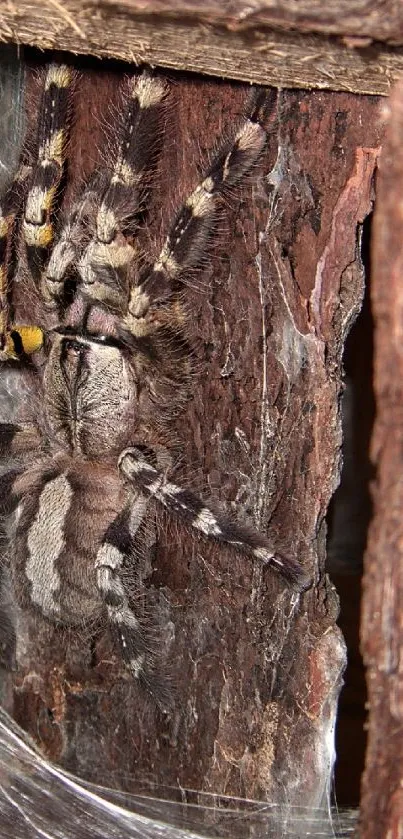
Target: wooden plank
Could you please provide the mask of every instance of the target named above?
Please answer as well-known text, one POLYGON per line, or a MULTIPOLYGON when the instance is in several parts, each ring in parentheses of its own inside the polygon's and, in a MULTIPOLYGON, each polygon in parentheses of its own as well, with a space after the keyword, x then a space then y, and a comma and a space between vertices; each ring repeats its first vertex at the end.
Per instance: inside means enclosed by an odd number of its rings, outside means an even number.
POLYGON ((365 567, 363 603, 362 637, 364 661, 367 667, 368 700, 370 709, 367 756, 362 789, 362 836, 368 839, 382 837, 401 837, 403 833, 403 794, 401 781, 403 746, 403 674, 402 659, 403 637, 402 613, 403 603, 403 488, 401 476, 403 467, 403 362, 401 337, 403 301, 402 275, 403 267, 402 237, 403 233, 402 197, 403 185, 403 85, 399 84, 392 97, 389 130, 383 149, 374 222, 372 301, 375 328, 374 339, 374 386, 376 401, 376 415, 372 445, 372 456, 378 472, 373 494, 374 516, 370 527, 365 567))
POLYGON ((59 14, 79 32, 82 21, 88 21, 95 12, 104 19, 111 18, 119 12, 140 18, 163 17, 178 21, 192 20, 202 24, 211 24, 233 31, 251 31, 262 26, 284 30, 346 36, 361 42, 377 41, 394 44, 403 44, 403 7, 394 0, 382 2, 375 0, 333 0, 332 4, 322 4, 314 0, 262 0, 252 3, 248 0, 211 0, 201 3, 197 0, 111 0, 86 0, 85 4, 80 0, 61 2, 57 0, 44 0, 14 4, 3 0, 2 5, 18 18, 39 9, 42 15, 48 9, 59 14))
MULTIPOLYGON (((275 4, 283 8, 282 26, 298 25, 346 35, 344 39, 315 34, 276 30, 263 25, 263 15, 242 17, 243 4, 234 14, 235 4, 226 4, 223 8, 212 2, 203 7, 203 13, 190 2, 178 5, 166 2, 143 3, 90 0, 84 4, 79 0, 45 0, 35 3, 29 0, 19 0, 18 5, 0 0, 0 40, 19 44, 119 59, 129 62, 150 64, 281 87, 330 89, 372 94, 388 95, 391 85, 403 72, 403 52, 401 48, 371 44, 371 37, 401 38, 401 24, 398 12, 387 19, 388 25, 377 16, 378 24, 375 28, 363 20, 360 29, 353 15, 346 16, 336 26, 316 13, 303 21, 300 14, 285 16, 286 4, 275 4)), ((279 24, 279 11, 271 13, 267 3, 264 22, 279 24)), ((356 15, 363 4, 355 2, 356 15)), ((365 7, 374 7, 374 3, 365 3, 365 7)))

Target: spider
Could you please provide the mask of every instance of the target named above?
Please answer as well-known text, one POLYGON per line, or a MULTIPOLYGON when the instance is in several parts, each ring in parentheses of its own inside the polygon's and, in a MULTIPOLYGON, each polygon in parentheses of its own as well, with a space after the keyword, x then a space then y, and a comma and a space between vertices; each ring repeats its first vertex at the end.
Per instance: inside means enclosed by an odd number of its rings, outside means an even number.
POLYGON ((50 64, 44 74, 36 147, 25 144, 17 174, 0 204, 0 294, 1 360, 6 367, 16 367, 30 384, 21 420, 0 424, 0 445, 5 464, 1 481, 2 508, 8 517, 6 554, 17 604, 64 628, 97 627, 108 624, 128 670, 154 693, 157 679, 148 630, 136 612, 136 566, 151 547, 150 526, 154 508, 164 508, 168 516, 182 518, 199 537, 225 543, 255 561, 271 566, 299 588, 305 577, 297 562, 276 552, 266 536, 215 511, 211 504, 172 481, 169 427, 171 415, 183 408, 195 376, 186 297, 187 282, 207 265, 225 196, 253 170, 266 146, 267 93, 253 88, 243 120, 230 141, 222 144, 200 182, 182 204, 155 262, 141 251, 139 232, 146 219, 147 200, 159 158, 168 87, 165 81, 146 70, 122 80, 118 122, 104 154, 104 166, 83 183, 64 218, 56 213, 63 187, 69 125, 76 74, 69 66, 50 64), (22 279, 39 321, 34 325, 17 324, 14 313, 13 293, 22 279))

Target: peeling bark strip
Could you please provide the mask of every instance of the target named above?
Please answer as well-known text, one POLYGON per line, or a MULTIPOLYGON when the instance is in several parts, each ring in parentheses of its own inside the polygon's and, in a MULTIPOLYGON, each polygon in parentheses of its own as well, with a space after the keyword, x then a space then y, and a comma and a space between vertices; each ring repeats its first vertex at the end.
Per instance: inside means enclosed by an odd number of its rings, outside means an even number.
MULTIPOLYGON (((203 494, 279 541, 287 553, 302 560, 317 582, 301 602, 269 573, 238 556, 193 537, 179 522, 158 529, 156 554, 142 572, 146 593, 144 609, 151 610, 167 645, 176 700, 173 720, 161 715, 132 680, 125 677, 106 635, 91 646, 88 637, 64 636, 48 624, 26 620, 17 654, 19 670, 11 676, 15 717, 34 736, 49 757, 80 776, 137 792, 148 789, 147 777, 184 800, 184 788, 282 803, 285 819, 291 805, 319 808, 327 794, 333 757, 332 737, 345 654, 344 643, 335 624, 338 608, 336 592, 324 576, 326 510, 339 478, 341 356, 346 331, 360 304, 364 280, 356 236, 372 204, 371 184, 382 131, 376 99, 345 94, 288 92, 279 95, 277 121, 261 168, 239 197, 232 197, 217 254, 203 290, 188 290, 198 360, 191 403, 174 422, 173 437, 181 442, 180 483, 203 494)), ((152 234, 146 242, 164 242, 173 207, 197 185, 200 149, 206 154, 243 108, 248 86, 193 79, 176 83, 159 174, 160 187, 151 207, 152 234)), ((76 94, 77 118, 71 129, 69 180, 77 182, 93 168, 101 131, 101 118, 115 98, 120 79, 109 73, 82 72, 76 94)))
POLYGON ((331 4, 308 0, 291 3, 287 0, 252 4, 243 0, 223 3, 213 0, 206 4, 184 0, 154 0, 146 3, 134 0, 51 0, 20 0, 16 3, 0 0, 0 41, 85 54, 202 73, 280 87, 333 89, 370 94, 388 95, 392 83, 403 73, 403 51, 392 46, 403 44, 403 16, 400 5, 391 0, 382 4, 377 0, 357 0, 353 3, 343 0, 331 4))
POLYGON ((403 85, 399 84, 391 98, 388 134, 382 153, 374 228, 372 299, 375 330, 374 382, 376 402, 376 417, 372 445, 372 457, 377 466, 377 478, 374 489, 374 516, 370 529, 365 566, 362 631, 364 661, 367 667, 368 698, 370 711, 368 745, 363 786, 361 821, 364 839, 377 839, 382 836, 394 839, 403 835, 403 799, 402 776, 403 734, 403 670, 402 661, 403 639, 403 486, 402 481, 403 459, 403 284, 403 85))
MULTIPOLYGON (((356 232, 357 224, 362 225, 368 212, 373 189, 372 178, 380 151, 380 147, 374 149, 357 147, 354 168, 334 209, 330 238, 318 262, 315 277, 315 283, 310 300, 312 320, 315 325, 315 333, 330 341, 335 318, 340 304, 340 292, 344 274, 340 272, 340 245, 342 241, 346 255, 350 252, 350 259, 343 271, 353 264, 357 256, 357 248, 358 244, 356 232), (328 287, 323 287, 324 281, 328 287)), ((351 324, 351 313, 347 310, 344 314, 347 320, 342 324, 343 332, 346 334, 351 324)))

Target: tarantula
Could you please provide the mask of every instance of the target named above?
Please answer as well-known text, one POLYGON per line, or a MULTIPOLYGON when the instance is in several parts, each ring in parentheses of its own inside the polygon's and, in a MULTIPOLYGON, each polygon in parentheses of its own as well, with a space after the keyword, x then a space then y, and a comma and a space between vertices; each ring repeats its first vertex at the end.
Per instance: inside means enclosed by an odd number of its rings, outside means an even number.
POLYGON ((18 172, 0 206, 0 267, 1 361, 30 371, 38 398, 31 391, 21 423, 0 425, 0 444, 7 465, 1 481, 3 511, 9 515, 7 556, 17 603, 64 627, 96 627, 108 622, 130 673, 153 689, 153 664, 147 661, 148 634, 136 612, 133 583, 137 561, 149 548, 146 525, 151 503, 163 506, 169 515, 182 517, 200 536, 229 544, 251 558, 273 566, 288 580, 301 585, 304 576, 297 562, 276 553, 265 536, 220 515, 208 503, 168 479, 171 461, 167 447, 169 419, 188 397, 193 364, 192 348, 187 329, 186 285, 192 275, 206 265, 224 196, 252 170, 266 146, 267 94, 253 89, 247 107, 247 114, 231 141, 223 144, 199 184, 185 200, 172 225, 157 260, 152 263, 140 249, 138 231, 144 221, 151 174, 156 169, 167 88, 165 82, 147 70, 122 81, 121 105, 113 142, 108 142, 104 167, 88 179, 57 226, 55 210, 60 199, 67 154, 67 138, 75 74, 68 66, 51 64, 44 76, 35 155, 30 145, 24 147, 18 172), (13 293, 21 277, 38 310, 36 326, 17 324, 13 311, 13 293))

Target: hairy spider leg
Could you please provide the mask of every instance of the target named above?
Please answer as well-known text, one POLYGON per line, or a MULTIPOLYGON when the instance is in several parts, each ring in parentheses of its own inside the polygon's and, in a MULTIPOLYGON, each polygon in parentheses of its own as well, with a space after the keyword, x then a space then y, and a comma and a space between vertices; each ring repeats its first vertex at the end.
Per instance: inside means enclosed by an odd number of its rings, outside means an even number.
POLYGON ((159 651, 156 645, 157 635, 152 632, 152 627, 136 613, 136 593, 133 589, 133 573, 139 553, 150 552, 156 536, 150 532, 150 522, 147 516, 147 508, 150 502, 146 495, 136 490, 131 501, 130 507, 122 511, 107 529, 95 561, 97 587, 107 610, 108 621, 120 649, 121 655, 128 671, 146 687, 162 710, 169 710, 173 703, 173 695, 169 680, 161 677, 157 664, 159 651))
POLYGON ((76 262, 82 290, 90 300, 99 301, 116 309, 126 309, 129 290, 128 269, 139 250, 135 242, 136 229, 144 213, 146 200, 162 147, 162 127, 167 87, 163 81, 145 70, 140 76, 127 78, 121 92, 121 105, 116 116, 115 141, 106 149, 104 166, 100 174, 95 173, 74 204, 53 251, 47 271, 47 289, 55 296, 60 295, 65 274, 72 262, 76 262), (92 227, 91 236, 84 235, 92 227))
POLYGON ((98 551, 95 564, 97 577, 97 585, 107 609, 109 621, 118 629, 121 636, 121 643, 130 667, 136 672, 138 666, 138 657, 143 657, 146 650, 138 619, 129 603, 127 589, 122 579, 126 558, 131 556, 133 552, 133 541, 146 515, 147 499, 138 493, 138 497, 133 503, 131 512, 132 526, 130 524, 128 511, 124 510, 107 529, 101 546, 98 551))
POLYGON ((12 275, 15 244, 18 225, 32 172, 32 166, 29 160, 28 150, 25 146, 21 154, 17 173, 0 203, 0 361, 18 360, 23 355, 28 355, 39 349, 42 345, 43 335, 39 327, 23 325, 16 325, 11 322, 9 295, 12 291, 12 275))
POLYGON ((224 196, 241 182, 254 167, 267 145, 267 133, 264 123, 267 117, 269 97, 266 91, 256 88, 252 93, 247 110, 248 116, 240 126, 232 141, 224 144, 215 157, 200 183, 184 202, 169 232, 159 256, 154 265, 143 273, 138 284, 132 287, 127 313, 124 319, 124 327, 127 332, 139 338, 155 333, 161 327, 165 330, 167 322, 177 322, 179 327, 183 326, 185 318, 178 291, 196 270, 205 267, 214 237, 217 217, 222 209, 224 196))
POLYGON ((70 275, 76 278, 77 268, 81 254, 87 245, 91 237, 91 232, 99 201, 99 194, 102 190, 103 173, 94 172, 82 187, 77 197, 74 201, 50 255, 49 260, 43 271, 41 289, 43 297, 48 307, 54 307, 59 308, 65 294, 66 282, 70 275))
POLYGON ((121 120, 117 131, 118 142, 113 157, 107 163, 108 181, 103 192, 96 218, 95 235, 83 254, 78 266, 83 288, 90 298, 118 308, 127 305, 129 286, 128 267, 138 252, 133 236, 140 216, 144 211, 151 178, 154 173, 161 149, 162 125, 167 89, 163 82, 146 71, 139 77, 129 78, 123 91, 124 106, 121 110, 121 120))
POLYGON ((21 228, 26 250, 28 266, 36 285, 40 278, 41 272, 53 242, 54 232, 51 217, 65 164, 70 96, 75 73, 65 65, 50 64, 45 74, 38 125, 37 158, 34 164, 27 142, 24 146, 17 175, 1 201, 0 212, 0 360, 18 359, 36 352, 43 344, 43 332, 37 325, 10 325, 9 294, 12 289, 12 279, 13 247, 18 249, 17 238, 19 218, 22 214, 21 228))
POLYGON ((35 281, 39 281, 42 270, 54 241, 54 227, 52 216, 66 161, 66 155, 71 96, 75 74, 67 65, 50 64, 46 71, 38 124, 38 148, 37 159, 25 205, 22 229, 27 252, 28 264, 35 281))
POLYGON ((168 480, 165 474, 148 462, 140 450, 133 448, 123 451, 119 459, 119 465, 124 475, 138 490, 159 502, 171 513, 188 522, 192 529, 206 537, 229 545, 263 564, 272 566, 283 576, 298 589, 303 589, 308 581, 302 566, 289 556, 279 555, 265 536, 251 528, 243 526, 218 513, 209 505, 193 493, 168 480))

